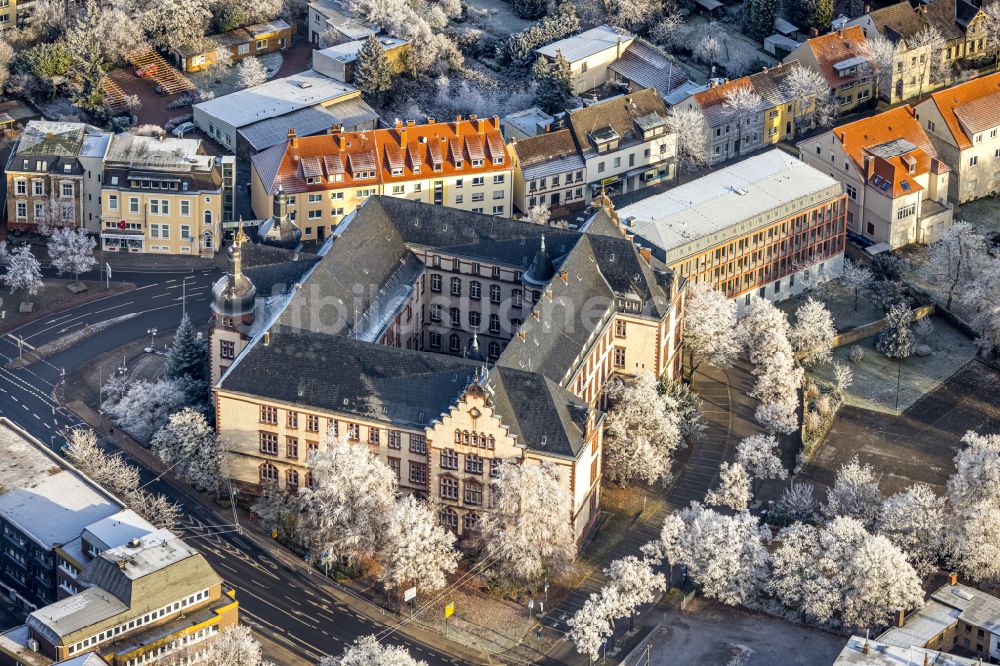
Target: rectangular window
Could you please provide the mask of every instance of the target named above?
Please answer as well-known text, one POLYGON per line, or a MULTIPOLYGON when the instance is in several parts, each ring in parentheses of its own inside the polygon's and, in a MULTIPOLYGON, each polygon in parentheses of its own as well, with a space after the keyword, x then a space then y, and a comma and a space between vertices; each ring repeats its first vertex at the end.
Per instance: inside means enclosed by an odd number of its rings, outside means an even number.
POLYGON ((401 432, 397 430, 388 430, 388 448, 392 449, 397 450, 401 449, 401 432))
POLYGON ((286 415, 286 424, 287 428, 292 429, 298 429, 298 413, 294 411, 288 411, 286 415))
POLYGON ((426 445, 426 439, 423 435, 411 434, 409 437, 409 449, 411 453, 424 454, 427 452, 426 445))
POLYGON ((474 454, 467 454, 465 457, 465 470, 467 473, 478 474, 482 474, 484 467, 484 460, 481 456, 474 454))
POLYGON ((450 292, 452 296, 461 296, 462 292, 462 286, 461 279, 457 277, 452 277, 450 283, 450 292))
POLYGON ((615 327, 615 337, 622 338, 626 337, 627 325, 626 321, 616 320, 615 327))
POLYGON ((235 358, 235 342, 233 341, 222 340, 220 343, 220 354, 222 359, 230 360, 235 358))
POLYGON ((458 453, 451 449, 444 449, 440 455, 440 465, 443 469, 458 470, 458 453))
POLYGON ((286 437, 286 457, 292 459, 298 459, 298 440, 296 437, 292 437, 288 436, 290 437, 286 437))
POLYGON ((969 160, 969 166, 976 166, 978 162, 978 156, 971 156, 969 160))
POLYGON ((108 198, 108 204, 109 210, 118 210, 118 195, 111 194, 108 198))
POLYGON ((315 415, 306 415, 306 432, 319 432, 319 417, 315 415))
POLYGON ((616 347, 614 351, 614 367, 618 369, 624 369, 626 364, 625 355, 625 349, 621 347, 616 347))
POLYGON ((401 462, 399 458, 390 457, 387 460, 389 466, 398 481, 400 478, 401 466, 401 462))
POLYGON ((261 453, 272 455, 278 455, 278 435, 274 433, 262 431, 259 434, 259 449, 261 453))
POLYGON ((439 294, 442 290, 442 276, 439 274, 431 274, 431 291, 439 294))
POLYGON ((360 441, 360 425, 355 423, 348 423, 347 425, 348 439, 352 441, 360 441))
POLYGON ((458 496, 458 482, 456 479, 449 477, 442 477, 440 481, 440 496, 442 499, 453 500, 457 500, 458 496))
POLYGON ((34 180, 33 183, 33 193, 37 196, 44 195, 44 182, 40 180, 34 180))
POLYGON ((61 196, 65 198, 73 196, 74 190, 73 184, 65 182, 61 184, 61 196))
POLYGON ((378 446, 380 443, 380 430, 375 427, 368 427, 368 443, 371 445, 378 446))
POLYGON ((277 425, 278 421, 277 408, 272 406, 261 405, 260 410, 260 422, 268 424, 277 425))
POLYGON ((427 482, 427 468, 426 464, 411 461, 409 464, 409 481, 413 484, 422 486, 426 486, 427 482))

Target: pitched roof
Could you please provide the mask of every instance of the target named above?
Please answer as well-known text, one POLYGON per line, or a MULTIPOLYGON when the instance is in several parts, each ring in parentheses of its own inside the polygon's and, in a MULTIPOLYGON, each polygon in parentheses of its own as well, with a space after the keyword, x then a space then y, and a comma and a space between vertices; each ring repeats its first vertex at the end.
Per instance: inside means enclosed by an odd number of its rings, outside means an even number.
POLYGON ((931 169, 932 161, 937 159, 937 153, 929 138, 917 119, 911 106, 904 105, 879 114, 834 128, 833 132, 852 161, 859 174, 864 174, 864 159, 866 155, 875 159, 874 172, 868 180, 882 193, 896 197, 913 193, 923 188, 911 177, 926 173, 931 169), (915 171, 910 172, 911 160, 915 171))
POLYGON ((858 46, 865 41, 865 36, 861 27, 856 25, 821 36, 810 39, 806 42, 813 54, 823 75, 832 86, 839 86, 857 77, 842 77, 837 74, 834 68, 835 64, 854 58, 859 57, 858 46))
MULTIPOLYGON (((928 25, 928 21, 925 12, 913 7, 910 0, 902 0, 901 2, 871 11, 869 16, 876 29, 885 37, 895 44, 899 41, 909 39, 928 25)), ((937 0, 943 4, 946 0, 937 0)))
POLYGON ((972 137, 963 126, 963 121, 977 127, 996 118, 997 109, 974 103, 985 98, 998 99, 993 96, 1000 92, 1000 73, 995 73, 968 81, 931 94, 931 98, 942 116, 950 133, 960 150, 969 149, 972 145, 972 137))
POLYGON ((512 167, 500 131, 498 118, 480 119, 473 116, 468 119, 419 125, 398 123, 394 128, 354 132, 334 133, 287 140, 253 157, 252 162, 266 189, 273 195, 280 184, 288 194, 407 181, 466 174, 472 177, 512 167), (305 179, 310 176, 321 176, 321 182, 309 184, 305 179), (482 159, 482 165, 473 166, 473 159, 482 159), (403 170, 394 172, 393 168, 401 165, 403 170), (374 170, 374 178, 367 177, 370 170, 374 170), (315 170, 307 175, 308 168, 315 170))
POLYGON ((694 98, 704 112, 709 125, 715 125, 727 121, 730 115, 725 105, 727 93, 748 86, 762 98, 762 109, 783 105, 791 99, 784 82, 786 78, 799 64, 796 59, 770 68, 766 68, 757 73, 722 83, 695 94, 694 98))
POLYGON ((615 97, 581 109, 569 112, 569 122, 577 143, 585 153, 594 151, 589 137, 593 132, 610 128, 622 138, 622 145, 628 145, 636 135, 635 120, 654 113, 664 120, 667 116, 666 105, 656 89, 646 89, 620 97, 615 97))
POLYGON ((662 96, 666 96, 687 81, 686 71, 681 66, 656 47, 641 39, 636 39, 624 51, 620 57, 607 67, 643 88, 655 88, 662 96))
POLYGON ((980 13, 981 9, 979 5, 965 0, 952 0, 954 3, 954 22, 962 26, 967 27, 972 20, 980 13))
POLYGON ((524 179, 529 181, 541 177, 573 171, 582 170, 586 165, 569 129, 561 129, 554 132, 540 134, 526 139, 512 142, 509 146, 509 150, 517 155, 524 179))

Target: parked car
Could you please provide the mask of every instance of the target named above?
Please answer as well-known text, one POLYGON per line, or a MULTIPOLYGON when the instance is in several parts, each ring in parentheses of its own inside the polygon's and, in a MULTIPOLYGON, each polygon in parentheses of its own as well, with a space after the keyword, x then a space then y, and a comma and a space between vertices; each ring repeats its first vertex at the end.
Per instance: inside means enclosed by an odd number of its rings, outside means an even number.
POLYGON ((140 78, 146 78, 155 74, 158 70, 158 65, 154 63, 142 66, 135 69, 135 75, 140 78))
POLYGON ((171 134, 176 137, 181 137, 186 134, 196 129, 196 125, 192 121, 187 121, 180 124, 171 131, 171 134))

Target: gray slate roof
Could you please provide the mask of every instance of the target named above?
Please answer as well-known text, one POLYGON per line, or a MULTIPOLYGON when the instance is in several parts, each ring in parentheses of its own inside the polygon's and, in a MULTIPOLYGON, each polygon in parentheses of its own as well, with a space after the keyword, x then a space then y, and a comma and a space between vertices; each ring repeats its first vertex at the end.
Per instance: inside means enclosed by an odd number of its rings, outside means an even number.
MULTIPOLYGON (((308 136, 322 133, 342 124, 348 130, 378 120, 378 114, 360 97, 336 103, 328 107, 318 105, 301 109, 278 117, 263 120, 239 129, 239 133, 248 143, 254 152, 259 152, 286 141, 288 128, 294 128, 298 136, 308 136)), ((279 163, 284 150, 278 152, 279 163)))

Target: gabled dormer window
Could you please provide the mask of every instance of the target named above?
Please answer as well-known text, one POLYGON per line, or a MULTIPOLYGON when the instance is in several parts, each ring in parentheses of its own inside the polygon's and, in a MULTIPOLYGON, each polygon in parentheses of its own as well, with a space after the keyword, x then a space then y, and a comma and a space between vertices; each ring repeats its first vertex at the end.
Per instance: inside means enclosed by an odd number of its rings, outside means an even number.
POLYGON ((504 161, 503 157, 502 156, 498 156, 493 158, 493 164, 496 165, 502 165, 504 161))
POLYGON ((321 184, 322 182, 322 177, 320 176, 314 176, 312 177, 307 177, 306 182, 307 180, 307 184, 321 184))
POLYGON ((483 160, 481 159, 475 159, 471 160, 471 166, 474 167, 479 167, 483 166, 483 160))
POLYGON ((400 166, 391 170, 391 174, 394 176, 402 176, 403 174, 403 170, 400 166))

